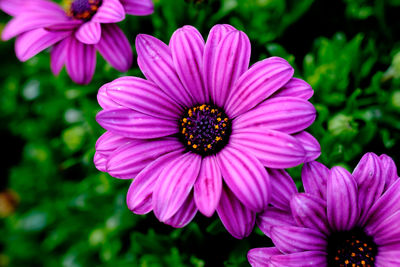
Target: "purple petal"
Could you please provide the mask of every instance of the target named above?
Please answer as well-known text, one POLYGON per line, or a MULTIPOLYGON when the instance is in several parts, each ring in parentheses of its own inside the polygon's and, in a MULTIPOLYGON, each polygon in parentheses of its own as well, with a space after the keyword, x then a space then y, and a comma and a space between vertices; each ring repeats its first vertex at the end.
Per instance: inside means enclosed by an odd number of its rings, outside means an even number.
POLYGON ((382 173, 382 175, 385 179, 385 186, 384 191, 385 191, 389 188, 391 184, 395 182, 395 180, 399 178, 398 174, 397 173, 397 168, 392 158, 384 154, 383 154, 379 157, 381 161, 382 173))
POLYGON ((380 160, 378 156, 373 153, 366 153, 362 158, 356 167, 353 172, 353 176, 357 182, 358 190, 358 202, 360 213, 360 222, 366 216, 370 208, 381 195, 384 189, 385 181, 385 177, 381 176, 381 171, 380 160))
POLYGON ((95 22, 104 23, 114 23, 119 22, 125 19, 125 11, 123 6, 120 2, 119 0, 103 0, 101 5, 91 20, 91 21, 95 22))
POLYGON ((270 262, 270 257, 275 255, 279 255, 282 253, 275 247, 267 247, 263 248, 255 248, 250 250, 247 255, 247 258, 249 262, 252 267, 268 267, 270 262))
POLYGON ((288 97, 270 98, 255 108, 241 115, 235 119, 233 126, 233 131, 240 131, 249 127, 254 127, 265 128, 284 132, 290 134, 302 131, 313 123, 316 117, 316 111, 313 105, 309 102, 299 98, 288 97))
POLYGON ((104 109, 112 109, 121 107, 121 106, 112 100, 108 95, 106 89, 111 83, 107 83, 100 87, 97 95, 97 99, 100 106, 104 109))
POLYGON ((213 89, 212 85, 213 69, 213 65, 216 58, 216 54, 217 48, 222 39, 230 32, 236 30, 235 28, 230 25, 226 24, 220 25, 215 25, 210 31, 204 50, 203 74, 204 80, 208 95, 212 95, 213 89))
POLYGON ((170 152, 183 149, 181 143, 177 140, 173 138, 165 138, 156 140, 149 141, 133 140, 129 143, 120 147, 110 155, 107 164, 107 172, 114 177, 124 179, 132 179, 148 165, 159 157, 170 152))
POLYGON ((383 246, 392 244, 396 243, 400 244, 400 211, 397 211, 392 215, 384 220, 378 225, 366 225, 365 230, 367 235, 373 236, 375 244, 379 246, 383 246))
POLYGON ((65 12, 60 6, 53 2, 44 0, 28 0, 30 1, 24 0, 0 0, 0 10, 1 10, 12 16, 15 16, 27 12, 36 12, 45 11, 53 13, 57 13, 61 15, 65 15, 65 12))
POLYGON ((318 162, 315 161, 304 164, 303 166, 301 175, 304 188, 306 193, 312 194, 316 196, 326 200, 327 192, 327 181, 330 174, 330 170, 324 165, 318 162))
POLYGON ((100 136, 95 145, 95 147, 96 151, 104 155, 108 156, 118 148, 130 142, 132 142, 132 139, 117 135, 114 134, 110 132, 105 132, 104 134, 100 136))
POLYGON ((377 255, 375 258, 375 266, 378 267, 384 267, 391 266, 395 267, 396 266, 400 266, 400 247, 397 243, 396 245, 386 246, 384 246, 380 247, 377 255))
POLYGON ((136 38, 136 47, 138 55, 138 62, 139 66, 146 78, 156 83, 166 94, 179 103, 187 107, 191 106, 193 102, 192 97, 182 84, 176 72, 169 47, 159 40, 149 35, 139 34, 136 38))
POLYGON ((24 62, 42 51, 47 48, 53 45, 66 37, 71 34, 68 32, 56 32, 58 33, 49 32, 43 29, 38 29, 26 32, 17 37, 15 45, 15 49, 17 57, 19 60, 24 62))
POLYGON ((278 209, 274 207, 269 207, 261 213, 257 215, 256 221, 258 226, 263 233, 270 238, 271 234, 271 228, 275 226, 295 226, 295 223, 292 216, 291 212, 278 209))
POLYGON ((179 105, 173 101, 160 90, 160 88, 150 81, 135 77, 126 76, 119 78, 108 84, 106 88, 107 94, 113 101, 123 106, 157 118, 177 120, 182 113, 183 112, 179 105))
POLYGON ((294 70, 286 60, 276 57, 271 57, 256 63, 240 77, 233 87, 230 93, 227 101, 225 107, 228 116, 233 118, 249 110, 263 101, 288 82, 293 75, 294 70))
POLYGON ((327 253, 320 251, 304 251, 306 252, 293 253, 285 255, 277 255, 270 258, 271 262, 274 266, 297 267, 312 267, 316 266, 321 267, 328 267, 327 260, 327 253))
POLYGON ((82 84, 88 84, 91 80, 93 76, 95 70, 96 64, 96 48, 92 45, 86 45, 79 42, 74 36, 70 36, 69 41, 68 48, 66 58, 66 68, 67 72, 71 78, 75 83, 82 84))
POLYGON ((81 25, 77 31, 75 33, 75 37, 81 42, 85 44, 97 44, 100 40, 102 34, 101 33, 101 28, 100 23, 96 22, 89 21, 81 25))
POLYGON ((356 181, 348 171, 341 167, 335 167, 331 169, 331 174, 327 183, 327 210, 328 220, 332 230, 337 231, 346 231, 352 229, 357 222, 359 212, 358 208, 357 187, 356 181))
POLYGON ((327 213, 326 202, 319 198, 310 194, 304 193, 293 195, 290 204, 292 213, 295 220, 298 225, 301 226, 317 230, 323 233, 328 234, 330 232, 327 219, 327 213))
POLYGON ((132 64, 133 59, 133 55, 130 43, 126 36, 118 26, 114 24, 102 24, 102 33, 101 40, 97 43, 96 47, 105 60, 111 64, 114 68, 121 72, 125 72, 128 71, 132 64))
POLYGON ((54 45, 51 51, 51 69, 54 75, 58 75, 65 64, 66 62, 66 57, 67 49, 69 41, 68 39, 65 39, 54 45))
POLYGON ((387 218, 396 212, 400 210, 400 179, 397 179, 388 189, 374 204, 369 211, 365 221, 364 225, 369 225, 367 226, 373 228, 380 224, 387 218))
POLYGON ((238 239, 242 239, 248 236, 252 231, 254 226, 256 214, 249 209, 244 206, 227 187, 223 187, 219 204, 217 208, 217 212, 224 226, 229 233, 234 237, 238 239))
POLYGON ((227 146, 216 155, 217 162, 220 167, 223 178, 225 182, 239 200, 247 207, 255 212, 259 212, 266 208, 268 204, 270 191, 270 184, 269 177, 267 172, 257 158, 240 147, 227 146))
POLYGON ((173 151, 162 156, 161 156, 146 166, 135 178, 131 184, 129 188, 126 200, 128 208, 133 212, 137 214, 145 214, 149 212, 153 209, 152 200, 152 196, 154 189, 156 183, 163 169, 174 159, 182 154, 183 150, 173 151))
POLYGON ((182 155, 169 163, 163 170, 155 186, 153 194, 153 203, 154 213, 160 221, 164 222, 171 218, 176 213, 186 200, 190 193, 199 173, 201 164, 201 156, 189 152, 182 155))
POLYGON ((99 171, 106 172, 106 164, 108 157, 105 156, 100 153, 96 152, 95 153, 93 161, 95 165, 95 166, 99 171))
POLYGON ((274 206, 280 209, 285 210, 290 210, 290 201, 293 195, 297 193, 297 188, 293 180, 286 171, 277 169, 268 169, 269 174, 271 183, 271 198, 270 203, 274 206))
POLYGON ((152 0, 120 0, 120 1, 124 7, 126 13, 132 15, 140 16, 144 16, 152 14, 154 10, 154 6, 153 5, 152 0))
POLYGON ((128 108, 117 108, 113 109, 105 110, 99 112, 96 116, 97 122, 105 129, 119 135, 132 138, 143 139, 158 138, 174 134, 178 132, 178 126, 176 121, 167 120, 154 117, 138 112, 128 108))
MULTIPOLYGON (((304 162, 305 155, 305 151, 301 144, 291 135, 277 131, 267 129, 263 129, 255 127, 249 127, 246 129, 241 130, 238 132, 233 132, 230 138, 230 143, 242 147, 258 158, 263 165, 270 168, 288 168, 296 166, 304 162)), ((232 125, 235 126, 235 120, 232 125)))
POLYGON ((296 78, 292 78, 289 82, 274 94, 273 97, 286 97, 288 96, 300 98, 307 100, 312 97, 312 96, 314 92, 310 85, 306 82, 300 79, 296 78))
POLYGON ((203 214, 208 217, 212 216, 219 202, 221 194, 222 186, 222 177, 221 173, 220 168, 217 164, 214 155, 205 157, 202 161, 201 169, 197 180, 194 186, 194 199, 199 210, 203 214))
POLYGON ((215 59, 212 63, 211 69, 212 71, 212 81, 211 96, 214 103, 220 107, 224 107, 230 91, 238 79, 248 68, 250 59, 251 47, 250 42, 246 34, 240 31, 235 30, 228 33, 221 41, 215 51, 215 59))
POLYGON ((206 92, 202 76, 203 68, 203 61, 204 41, 197 29, 191 26, 185 26, 175 31, 171 38, 169 45, 172 53, 173 62, 177 73, 182 83, 185 87, 193 96, 197 103, 209 103, 209 97, 207 92, 206 92))
POLYGON ((312 250, 317 250, 324 251, 327 245, 327 241, 325 235, 316 230, 307 228, 292 226, 275 226, 271 228, 271 238, 274 244, 278 249, 284 253, 292 253, 305 251, 312 250))
POLYGON ((304 162, 308 162, 312 161, 316 159, 320 156, 321 152, 321 148, 319 143, 317 139, 312 136, 312 135, 305 131, 293 135, 301 144, 305 150, 306 154, 304 161, 304 162))
POLYGON ((165 221, 165 225, 166 224, 176 228, 181 228, 187 225, 195 216, 197 212, 197 208, 195 203, 193 199, 193 194, 190 194, 189 196, 183 204, 175 214, 169 219, 165 221))

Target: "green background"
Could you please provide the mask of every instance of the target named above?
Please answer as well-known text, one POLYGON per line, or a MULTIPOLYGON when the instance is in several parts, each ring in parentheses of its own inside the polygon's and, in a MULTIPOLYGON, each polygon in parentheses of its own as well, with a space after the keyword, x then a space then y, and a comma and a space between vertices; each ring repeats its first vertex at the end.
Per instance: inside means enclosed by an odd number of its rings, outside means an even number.
MULTIPOLYGON (((236 240, 227 233, 216 216, 209 218, 197 215, 192 223, 182 229, 174 229, 158 222, 152 213, 145 216, 134 215, 126 208, 125 197, 130 181, 115 179, 96 170, 93 164, 94 144, 103 131, 93 118, 100 109, 96 100, 97 89, 103 84, 123 75, 143 76, 135 63, 131 70, 123 74, 113 69, 98 55, 95 77, 88 86, 80 86, 71 82, 65 71, 55 78, 50 71, 48 50, 24 63, 15 59, 14 40, 0 43, 0 145, 2 154, 0 164, 0 266, 248 266, 246 255, 250 248, 272 245, 269 240, 256 228, 251 236, 242 240, 236 240)), ((252 42, 251 63, 269 56, 280 56, 288 60, 296 69, 295 76, 303 78, 312 85, 315 93, 311 100, 318 112, 318 117, 309 130, 321 143, 322 154, 319 160, 328 166, 341 165, 351 170, 365 152, 386 153, 400 165, 400 19, 400 0, 234 0, 186 2, 182 0, 156 0, 154 14, 147 17, 128 16, 120 25, 133 45, 136 34, 145 33, 153 35, 167 43, 171 35, 177 28, 187 24, 197 27, 205 38, 212 26, 218 23, 228 23, 245 32, 252 42)), ((300 173, 301 167, 289 170, 301 191, 300 173)), ((0 13, 0 30, 8 22, 10 16, 0 13)))

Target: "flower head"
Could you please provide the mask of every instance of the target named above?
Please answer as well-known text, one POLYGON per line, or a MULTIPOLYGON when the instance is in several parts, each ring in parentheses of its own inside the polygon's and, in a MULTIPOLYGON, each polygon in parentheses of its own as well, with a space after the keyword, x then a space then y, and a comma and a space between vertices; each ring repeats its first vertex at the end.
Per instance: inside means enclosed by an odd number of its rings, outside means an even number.
POLYGON ((139 66, 147 79, 132 77, 121 77, 101 87, 98 94, 98 101, 103 109, 96 117, 99 124, 108 131, 96 143, 95 165, 98 169, 118 178, 133 180, 127 196, 128 208, 138 215, 153 211, 159 220, 175 227, 181 227, 189 223, 198 210, 209 217, 216 211, 227 229, 234 237, 241 238, 251 233, 255 219, 255 213, 263 210, 269 203, 271 192, 270 179, 276 171, 264 168, 288 168, 319 157, 320 149, 318 142, 309 134, 303 131, 315 120, 315 109, 307 100, 313 93, 311 87, 303 81, 293 77, 293 68, 282 58, 272 57, 259 62, 249 68, 250 54, 250 42, 245 34, 228 25, 217 25, 211 29, 206 43, 195 28, 188 26, 178 29, 173 35, 168 46, 152 36, 139 35, 136 40, 139 66))
POLYGON ((272 240, 276 247, 269 248, 259 248, 250 250, 248 257, 251 266, 400 266, 400 230, 399 226, 400 214, 400 182, 395 164, 391 158, 385 155, 378 156, 372 153, 366 153, 352 173, 341 167, 335 167, 330 170, 319 162, 313 162, 305 164, 302 175, 305 193, 295 193, 291 195, 289 204, 280 208, 270 207, 271 211, 260 215, 258 222, 260 227, 272 240))
POLYGON ((115 23, 125 19, 125 14, 140 15, 147 15, 153 13, 153 6, 151 0, 74 0, 65 2, 65 9, 55 3, 45 0, 0 0, 0 9, 15 17, 6 25, 2 33, 2 40, 8 40, 16 36, 15 52, 19 60, 25 61, 47 48, 52 46, 51 55, 51 69, 56 76, 65 64, 67 72, 73 81, 80 84, 86 84, 90 82, 94 73, 96 64, 96 50, 114 67, 121 72, 127 71, 131 66, 133 57, 131 47, 127 38, 115 23))

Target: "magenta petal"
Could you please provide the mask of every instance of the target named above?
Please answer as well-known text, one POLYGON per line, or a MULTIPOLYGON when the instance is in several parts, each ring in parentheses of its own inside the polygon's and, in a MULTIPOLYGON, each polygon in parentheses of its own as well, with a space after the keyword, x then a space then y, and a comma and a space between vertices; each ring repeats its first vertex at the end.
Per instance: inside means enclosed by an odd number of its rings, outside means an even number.
POLYGON ((272 57, 256 63, 240 77, 231 90, 227 101, 225 107, 228 116, 233 118, 249 110, 263 101, 288 82, 293 75, 294 70, 286 60, 276 57, 272 57))
POLYGON ((330 174, 330 170, 324 165, 318 162, 315 161, 304 164, 302 171, 302 175, 301 173, 303 185, 306 193, 312 194, 323 199, 326 199, 327 191, 327 181, 330 174))
POLYGON ((395 180, 399 178, 398 174, 397 173, 397 168, 392 158, 384 154, 383 154, 379 157, 381 161, 382 175, 385 179, 385 186, 384 191, 385 191, 389 188, 391 184, 395 182, 395 180))
POLYGON ((327 219, 327 215, 326 202, 319 198, 313 195, 305 193, 300 193, 302 194, 297 194, 292 197, 290 205, 293 216, 297 224, 301 226, 317 230, 323 233, 328 234, 330 233, 329 227, 327 219))
POLYGON ((263 248, 255 248, 250 250, 247 255, 247 258, 249 262, 252 267, 269 267, 270 261, 270 257, 275 255, 279 255, 282 253, 275 247, 267 247, 263 248))
POLYGON ((146 166, 135 178, 131 184, 129 188, 126 200, 128 208, 133 212, 137 214, 144 214, 149 212, 153 209, 152 200, 152 196, 154 189, 154 187, 162 171, 171 161, 177 157, 179 157, 183 150, 178 150, 163 155, 158 158, 146 166))
POLYGON ((305 157, 304 162, 308 162, 312 161, 316 159, 320 156, 321 152, 321 148, 319 143, 317 139, 312 136, 312 135, 305 131, 293 135, 301 144, 304 149, 306 153, 305 157))
POLYGON ((250 59, 251 47, 250 42, 246 34, 240 31, 235 30, 228 33, 221 41, 216 49, 215 59, 212 63, 212 81, 211 96, 214 103, 220 107, 224 107, 231 89, 240 76, 248 69, 250 59))
POLYGON ((99 42, 101 37, 101 28, 100 23, 91 21, 90 21, 81 25, 77 31, 75 33, 75 37, 81 42, 85 44, 95 44, 99 42))
POLYGON ((364 225, 369 225, 367 226, 373 228, 382 223, 383 219, 384 220, 396 212, 400 210, 400 179, 397 179, 379 199, 375 203, 370 209, 365 221, 364 225))
POLYGON ((159 40, 149 35, 139 34, 136 38, 136 47, 138 55, 138 63, 140 68, 147 79, 151 80, 159 86, 166 94, 179 103, 187 107, 191 106, 193 102, 192 97, 182 84, 176 72, 169 47, 159 40))
POLYGON ((116 108, 114 109, 104 110, 99 112, 96 116, 97 122, 105 129, 122 136, 141 139, 158 138, 174 134, 178 132, 178 126, 176 121, 167 120, 154 117, 138 112, 128 108, 116 108))
POLYGON ((212 95, 213 90, 212 85, 213 69, 213 65, 216 58, 216 54, 217 48, 222 39, 230 32, 236 29, 230 25, 226 24, 222 24, 220 25, 215 25, 210 31, 204 50, 203 74, 205 84, 208 94, 208 95, 212 95))
POLYGON ((61 15, 65 15, 65 11, 57 4, 53 2, 45 0, 28 0, 30 1, 24 0, 0 0, 0 10, 1 10, 12 16, 15 16, 27 12, 39 12, 44 10, 53 13, 57 13, 61 15))
POLYGON ((120 1, 124 7, 126 13, 131 15, 142 16, 148 15, 152 14, 154 10, 154 6, 153 5, 152 0, 120 0, 120 1))
POLYGON ((102 24, 102 34, 101 39, 96 45, 96 47, 105 60, 111 64, 114 68, 121 72, 125 72, 128 71, 132 64, 133 59, 133 55, 131 47, 129 41, 125 35, 119 27, 115 24, 102 24))
POLYGON ((106 88, 107 94, 113 101, 123 106, 151 116, 164 119, 175 120, 176 123, 183 111, 180 106, 170 99, 160 88, 150 81, 135 77, 126 76, 119 78, 108 84, 106 88))
POLYGON ((104 23, 114 23, 119 22, 125 19, 125 11, 123 6, 122 5, 119 0, 103 0, 101 5, 91 20, 91 21, 95 22, 104 23))
POLYGON ((56 32, 58 33, 49 32, 45 30, 40 28, 38 29, 26 32, 17 37, 15 45, 15 49, 17 57, 20 61, 25 61, 29 59, 37 54, 68 36, 71 32, 56 32))
POLYGON ((233 131, 240 131, 249 127, 257 127, 270 129, 284 132, 290 134, 302 131, 313 123, 316 117, 316 111, 313 105, 309 102, 300 98, 288 97, 280 97, 276 98, 268 99, 257 107, 241 115, 235 119, 233 126, 233 131))
POLYGON ((293 195, 297 193, 297 188, 293 180, 286 171, 278 169, 268 169, 269 174, 271 183, 271 198, 270 203, 274 206, 280 209, 285 210, 290 210, 290 201, 293 195))
POLYGON ((300 98, 307 100, 312 97, 312 96, 314 92, 310 85, 306 82, 300 79, 296 78, 293 78, 272 96, 274 97, 286 97, 288 96, 300 98))
POLYGON ((99 171, 106 172, 106 164, 108 157, 105 156, 100 153, 96 152, 95 153, 93 161, 95 165, 95 166, 99 171))
POLYGON ((50 54, 51 56, 51 69, 54 75, 58 75, 65 64, 66 60, 67 49, 69 41, 68 39, 65 39, 54 45, 52 49, 50 54))
POLYGON ((197 208, 195 203, 193 199, 193 194, 190 194, 189 196, 183 204, 175 214, 169 219, 165 221, 165 225, 166 224, 176 228, 181 228, 187 225, 195 216, 197 212, 197 208))
POLYGON ((202 76, 203 68, 203 61, 204 41, 197 29, 191 26, 185 26, 175 31, 171 38, 169 46, 171 50, 174 64, 176 70, 182 83, 185 87, 193 96, 197 103, 209 103, 209 97, 207 92, 206 92, 202 76))
POLYGON ((164 154, 182 149, 181 143, 177 140, 173 138, 165 138, 156 140, 148 141, 133 140, 129 143, 120 147, 110 155, 107 164, 107 172, 114 177, 124 179, 132 179, 149 164, 164 154))
POLYGON ((292 253, 305 251, 312 250, 317 250, 324 251, 327 245, 327 241, 325 235, 316 230, 307 228, 292 226, 276 226, 271 228, 271 238, 274 244, 278 249, 284 253, 292 253))
POLYGON ((381 195, 384 189, 385 181, 385 177, 381 176, 381 171, 380 160, 378 156, 373 153, 366 153, 362 158, 356 167, 353 172, 353 176, 357 182, 358 190, 358 202, 360 213, 360 222, 364 219, 368 212, 370 208, 381 195))
MULTIPOLYGON (((288 168, 296 166, 304 162, 305 155, 305 151, 299 141, 291 135, 277 131, 267 129, 263 129, 255 127, 248 127, 237 132, 233 132, 230 138, 230 144, 238 145, 242 147, 258 158, 263 165, 270 168, 288 168)), ((233 128, 236 122, 233 120, 233 128)))
POLYGON ((179 209, 184 203, 189 195, 198 176, 201 164, 201 156, 188 152, 173 160, 163 169, 155 186, 153 194, 153 203, 154 213, 160 221, 164 222, 171 218, 179 209))
POLYGON ((296 267, 316 267, 314 266, 323 267, 328 267, 327 260, 327 253, 320 251, 304 251, 306 252, 293 253, 285 255, 277 255, 270 258, 271 263, 275 266, 296 267))
POLYGON ((351 174, 348 171, 341 167, 335 167, 331 169, 331 173, 327 183, 327 214, 329 223, 333 231, 346 231, 352 229, 356 225, 359 214, 357 192, 357 185, 355 180, 351 174))
POLYGON ((121 106, 112 100, 108 95, 106 89, 110 84, 111 83, 107 83, 100 87, 97 95, 97 99, 100 106, 104 109, 112 109, 121 107, 121 106))
POLYGON ((259 212, 266 208, 268 204, 270 192, 270 186, 269 175, 257 158, 242 148, 229 145, 224 148, 216 156, 217 162, 220 167, 223 178, 225 182, 239 200, 248 208, 255 212, 259 212))
POLYGON ((222 177, 221 173, 220 168, 216 163, 215 156, 212 155, 207 157, 203 158, 200 172, 197 180, 194 186, 194 199, 198 208, 200 212, 206 216, 211 217, 213 214, 219 202, 221 194, 222 186, 222 177))
POLYGON ((397 245, 386 246, 380 247, 377 256, 374 258, 376 259, 375 264, 376 267, 384 267, 391 266, 395 267, 396 266, 400 266, 400 247, 397 243, 397 245))
POLYGON ((269 207, 261 213, 257 215, 256 221, 258 226, 263 233, 270 238, 271 234, 271 230, 273 226, 294 226, 296 225, 293 219, 291 212, 278 209, 274 207, 269 207))
POLYGON ((91 80, 93 76, 95 70, 96 64, 96 51, 94 45, 86 45, 79 42, 74 36, 70 36, 69 41, 68 48, 66 58, 66 68, 67 72, 73 81, 79 84, 88 84, 91 80))
POLYGON ((378 225, 372 225, 372 228, 367 224, 365 228, 366 232, 369 236, 373 236, 375 243, 379 246, 383 246, 392 244, 396 243, 400 244, 400 211, 397 211, 389 217, 384 220, 378 225))
POLYGON ((252 231, 254 226, 256 214, 249 209, 244 206, 227 187, 223 187, 219 204, 217 208, 217 212, 224 226, 229 233, 234 237, 238 239, 241 239, 248 236, 252 231))
POLYGON ((96 151, 100 153, 105 155, 109 155, 113 152, 118 148, 132 141, 132 139, 117 135, 114 134, 110 132, 105 132, 104 134, 99 137, 95 145, 95 147, 96 151))

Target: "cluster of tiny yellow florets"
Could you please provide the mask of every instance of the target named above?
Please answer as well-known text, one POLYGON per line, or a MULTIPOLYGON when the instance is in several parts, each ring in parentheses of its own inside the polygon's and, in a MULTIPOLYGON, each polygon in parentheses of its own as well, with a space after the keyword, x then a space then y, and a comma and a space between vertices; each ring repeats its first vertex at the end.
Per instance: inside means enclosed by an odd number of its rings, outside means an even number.
POLYGON ((336 255, 333 259, 337 262, 336 266, 350 267, 372 267, 374 262, 373 251, 373 247, 369 245, 365 242, 362 242, 352 235, 352 240, 348 239, 345 241, 346 245, 345 244, 346 248, 338 249, 336 255), (349 249, 347 248, 352 248, 352 252, 349 253, 349 249), (360 259, 360 257, 363 258, 365 259, 360 259))

